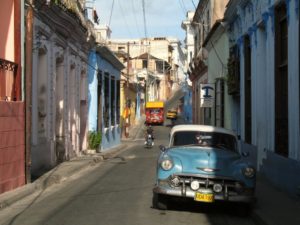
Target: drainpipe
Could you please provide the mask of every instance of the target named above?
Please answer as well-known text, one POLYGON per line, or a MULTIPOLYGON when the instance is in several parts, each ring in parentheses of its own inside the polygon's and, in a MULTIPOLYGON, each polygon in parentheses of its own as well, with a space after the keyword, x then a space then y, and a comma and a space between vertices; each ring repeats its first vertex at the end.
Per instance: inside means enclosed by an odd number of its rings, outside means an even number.
POLYGON ((31 182, 31 127, 32 93, 32 59, 33 37, 33 0, 28 0, 28 3, 26 13, 26 17, 25 46, 26 46, 25 51, 25 117, 25 127, 26 131, 25 142, 25 178, 27 184, 31 182))

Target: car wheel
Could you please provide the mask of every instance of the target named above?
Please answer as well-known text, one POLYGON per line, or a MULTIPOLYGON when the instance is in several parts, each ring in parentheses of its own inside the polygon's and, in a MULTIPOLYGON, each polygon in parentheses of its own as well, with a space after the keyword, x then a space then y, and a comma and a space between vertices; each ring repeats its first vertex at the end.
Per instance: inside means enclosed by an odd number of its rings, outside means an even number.
POLYGON ((156 193, 153 193, 152 204, 153 208, 164 210, 166 210, 168 207, 168 202, 167 197, 156 193))

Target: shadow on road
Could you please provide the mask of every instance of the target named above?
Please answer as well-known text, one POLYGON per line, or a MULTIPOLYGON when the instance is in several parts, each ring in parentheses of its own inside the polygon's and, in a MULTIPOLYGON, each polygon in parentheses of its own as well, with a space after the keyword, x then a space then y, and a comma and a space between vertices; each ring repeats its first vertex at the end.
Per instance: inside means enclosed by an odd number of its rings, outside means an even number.
MULTIPOLYGON (((231 217, 235 217, 244 218, 250 217, 251 213, 251 211, 245 212, 244 210, 240 210, 244 207, 241 204, 224 202, 216 202, 212 204, 210 203, 202 203, 196 202, 191 199, 190 199, 182 201, 183 200, 168 200, 170 201, 168 205, 168 211, 188 212, 193 213, 198 213, 205 214, 209 217, 212 217, 216 215, 227 215, 231 217)), ((163 211, 165 210, 160 210, 163 211)))

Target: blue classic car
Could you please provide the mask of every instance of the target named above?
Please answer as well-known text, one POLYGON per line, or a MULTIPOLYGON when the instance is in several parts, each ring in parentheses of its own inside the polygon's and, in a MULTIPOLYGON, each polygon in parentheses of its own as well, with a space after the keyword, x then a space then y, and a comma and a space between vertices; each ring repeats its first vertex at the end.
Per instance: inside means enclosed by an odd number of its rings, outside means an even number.
POLYGON ((167 209, 170 197, 191 198, 196 201, 209 203, 220 200, 225 201, 246 203, 247 206, 254 201, 255 189, 256 182, 255 175, 255 167, 247 161, 247 153, 240 154, 235 133, 226 129, 217 127, 201 125, 177 125, 172 128, 170 134, 170 141, 168 147, 160 146, 161 150, 157 164, 157 174, 155 187, 153 189, 153 207, 160 209, 167 209))

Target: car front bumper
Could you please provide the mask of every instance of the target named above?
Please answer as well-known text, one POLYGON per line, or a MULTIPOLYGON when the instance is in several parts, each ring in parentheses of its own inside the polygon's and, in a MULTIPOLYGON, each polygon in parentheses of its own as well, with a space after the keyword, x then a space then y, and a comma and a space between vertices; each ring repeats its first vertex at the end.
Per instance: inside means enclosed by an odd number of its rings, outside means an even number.
MULTIPOLYGON (((256 191, 252 188, 247 190, 247 193, 239 193, 231 191, 226 190, 220 193, 213 193, 214 197, 214 200, 219 201, 237 202, 246 203, 251 203, 255 202, 255 197, 254 192, 256 191)), ((187 198, 195 198, 195 195, 197 191, 192 190, 189 186, 173 187, 167 184, 163 185, 157 185, 153 188, 153 192, 157 194, 160 194, 172 196, 187 198)), ((212 192, 213 192, 212 189, 204 189, 212 192)))

